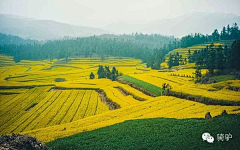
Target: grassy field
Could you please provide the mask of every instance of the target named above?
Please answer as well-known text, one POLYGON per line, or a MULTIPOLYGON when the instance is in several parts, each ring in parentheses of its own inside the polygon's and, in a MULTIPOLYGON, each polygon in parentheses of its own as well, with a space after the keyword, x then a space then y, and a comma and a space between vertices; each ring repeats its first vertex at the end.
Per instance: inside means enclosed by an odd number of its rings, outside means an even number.
POLYGON ((141 80, 139 80, 135 78, 125 75, 124 75, 119 78, 122 78, 126 81, 131 83, 135 83, 134 84, 143 88, 146 90, 151 91, 149 92, 156 94, 154 95, 160 96, 162 91, 161 87, 156 86, 152 84, 150 84, 141 80))
POLYGON ((234 75, 219 75, 221 76, 216 76, 212 77, 216 82, 220 82, 230 80, 235 80, 236 78, 236 76, 234 75))
POLYGON ((227 116, 214 118, 210 121, 202 119, 177 119, 161 118, 138 120, 125 121, 124 123, 116 124, 115 125, 103 128, 92 131, 74 135, 66 138, 58 139, 47 144, 50 148, 58 150, 77 149, 93 149, 97 150, 99 149, 110 150, 114 149, 131 150, 139 149, 143 150, 152 149, 167 149, 165 150, 174 149, 192 149, 196 150, 200 149, 213 150, 217 149, 220 150, 224 150, 228 149, 235 150, 239 149, 240 145, 240 115, 229 115, 227 116), (217 141, 217 134, 222 134, 220 133, 226 134, 231 133, 233 138, 228 141, 217 141), (202 140, 202 134, 206 132, 210 133, 214 138, 214 143, 209 143, 202 140))

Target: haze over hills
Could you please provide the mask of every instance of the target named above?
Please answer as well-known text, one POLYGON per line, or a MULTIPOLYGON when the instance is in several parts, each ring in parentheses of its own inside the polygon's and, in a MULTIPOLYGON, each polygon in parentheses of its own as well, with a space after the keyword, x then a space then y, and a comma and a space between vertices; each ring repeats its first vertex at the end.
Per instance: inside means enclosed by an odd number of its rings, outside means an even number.
POLYGON ((23 38, 27 38, 39 40, 46 40, 64 38, 65 36, 74 37, 83 37, 97 35, 105 34, 110 32, 101 29, 82 26, 77 26, 59 22, 48 20, 40 20, 27 18, 11 15, 0 14, 0 33, 15 35, 16 35, 23 38))
POLYGON ((240 16, 232 14, 193 12, 185 15, 173 18, 165 19, 142 23, 138 22, 124 22, 124 21, 108 24, 104 26, 97 28, 88 27, 84 26, 79 26, 62 23, 50 20, 40 20, 21 17, 20 16, 0 14, 0 33, 15 35, 24 38, 29 38, 31 39, 42 40, 61 39, 65 37, 83 37, 96 35, 109 34, 115 33, 116 34, 129 34, 133 33, 138 32, 149 34, 158 34, 179 37, 192 33, 196 33, 211 34, 213 29, 217 29, 221 30, 223 26, 237 22, 236 23, 240 26, 240 16))
POLYGON ((174 18, 159 20, 154 21, 146 23, 139 24, 126 22, 119 22, 108 25, 104 28, 118 33, 125 33, 140 32, 149 34, 152 33, 156 33, 164 35, 173 35, 176 37, 181 37, 188 34, 197 32, 205 34, 211 34, 214 28, 215 29, 222 29, 222 27, 236 22, 239 26, 240 22, 240 16, 233 14, 211 13, 195 12, 174 18))

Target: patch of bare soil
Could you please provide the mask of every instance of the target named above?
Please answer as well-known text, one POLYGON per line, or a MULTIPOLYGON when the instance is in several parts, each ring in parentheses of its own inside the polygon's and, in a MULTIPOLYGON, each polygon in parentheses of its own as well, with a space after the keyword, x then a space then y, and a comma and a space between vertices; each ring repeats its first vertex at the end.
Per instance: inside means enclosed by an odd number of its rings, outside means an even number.
POLYGON ((13 134, 11 135, 0 136, 0 150, 50 150, 45 144, 33 137, 27 135, 13 134))
POLYGON ((112 101, 108 98, 107 97, 105 93, 103 92, 105 91, 99 90, 95 90, 98 92, 102 102, 106 104, 108 106, 110 110, 112 110, 116 109, 121 108, 118 104, 112 101))

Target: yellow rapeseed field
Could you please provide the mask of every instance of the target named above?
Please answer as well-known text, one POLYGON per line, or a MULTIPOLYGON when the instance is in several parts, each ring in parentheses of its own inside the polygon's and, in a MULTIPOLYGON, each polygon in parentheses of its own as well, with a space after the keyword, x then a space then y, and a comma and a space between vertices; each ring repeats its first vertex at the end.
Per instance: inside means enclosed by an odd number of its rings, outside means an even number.
MULTIPOLYGON (((0 134, 21 133, 26 133, 34 136, 46 142, 62 137, 111 125, 122 122, 126 120, 162 117, 182 119, 185 118, 204 118, 206 112, 211 112, 212 116, 219 115, 225 109, 229 114, 240 113, 240 106, 223 106, 207 105, 169 96, 151 97, 128 85, 106 79, 97 79, 98 65, 109 66, 111 70, 114 65, 119 72, 124 74, 157 86, 161 88, 163 83, 167 83, 171 85, 172 91, 179 92, 195 96, 200 96, 210 98, 215 100, 234 101, 239 101, 240 93, 236 91, 227 90, 228 86, 240 87, 240 80, 233 80, 210 84, 195 84, 193 78, 183 77, 183 75, 193 76, 194 69, 182 69, 176 68, 171 70, 163 70, 162 72, 145 67, 146 63, 141 63, 141 60, 129 58, 120 58, 108 57, 103 61, 98 57, 87 58, 73 57, 66 63, 64 59, 48 61, 50 60, 37 61, 23 60, 17 63, 14 62, 12 57, 8 56, 0 55, 0 61, 3 62, 0 66, 0 134), (108 99, 119 105, 121 108, 114 110, 109 110, 109 107, 103 102, 97 90, 103 90, 108 99), (55 78, 64 78, 65 82, 56 82, 55 78), (95 75, 96 79, 88 79, 91 72, 95 75), (119 87, 130 93, 126 96, 119 88, 119 87), (144 99, 144 101, 139 101, 133 97, 144 99), (222 89, 216 89, 217 86, 222 86, 222 89), (180 75, 174 77, 172 74, 180 75)), ((205 46, 195 46, 190 50, 199 50, 205 46)), ((177 49, 177 52, 186 53, 188 49, 177 49)), ((188 64, 188 68, 192 67, 196 64, 188 64)), ((204 75, 206 70, 201 70, 204 75)), ((166 62, 162 66, 167 67, 166 62)))
POLYGON ((102 113, 110 109, 101 101, 97 92, 93 90, 53 90, 49 92, 45 90, 49 90, 49 87, 38 87, 36 88, 30 89, 26 92, 21 94, 7 95, 0 96, 7 99, 0 102, 0 116, 1 121, 0 126, 0 132, 1 134, 5 133, 18 132, 41 128, 54 125, 71 122, 77 120, 90 116, 102 113), (36 103, 38 104, 31 108, 31 106, 36 103))
POLYGON ((58 138, 69 136, 74 134, 92 130, 107 126, 126 121, 126 120, 139 119, 152 118, 161 117, 176 118, 180 119, 187 118, 203 118, 207 112, 211 112, 212 116, 219 115, 225 109, 229 114, 240 113, 240 106, 213 106, 185 100, 168 96, 162 96, 143 102, 139 104, 112 111, 106 112, 95 116, 89 117, 69 123, 49 127, 35 130, 28 131, 23 133, 31 135, 36 137, 43 141, 48 142, 58 138))

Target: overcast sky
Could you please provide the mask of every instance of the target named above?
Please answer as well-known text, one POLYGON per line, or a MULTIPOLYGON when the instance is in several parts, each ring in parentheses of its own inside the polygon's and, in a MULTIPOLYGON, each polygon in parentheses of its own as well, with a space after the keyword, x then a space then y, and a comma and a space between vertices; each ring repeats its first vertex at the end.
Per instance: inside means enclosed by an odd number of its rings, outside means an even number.
POLYGON ((141 23, 156 20, 167 18, 171 18, 179 16, 186 14, 190 12, 211 12, 232 13, 240 16, 240 0, 0 0, 0 13, 18 15, 31 18, 53 20, 57 21, 71 24, 88 26, 97 27, 102 27, 108 24, 122 21, 129 22, 141 23))

